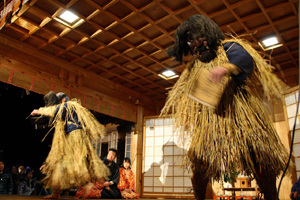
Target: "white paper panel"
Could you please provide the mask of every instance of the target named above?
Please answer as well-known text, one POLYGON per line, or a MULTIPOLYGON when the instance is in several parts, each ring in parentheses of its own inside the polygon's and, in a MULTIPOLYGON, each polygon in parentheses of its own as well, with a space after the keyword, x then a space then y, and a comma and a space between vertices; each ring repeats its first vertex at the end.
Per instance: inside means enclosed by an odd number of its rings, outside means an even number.
POLYGON ((168 169, 165 175, 168 176, 173 176, 173 166, 172 165, 168 165, 168 169))
POLYGON ((171 118, 165 118, 164 121, 164 125, 166 126, 174 124, 173 123, 171 118))
POLYGON ((154 187, 154 192, 162 192, 162 190, 163 192, 162 187, 154 187))
POLYGON ((174 145, 173 136, 165 136, 164 139, 164 145, 171 146, 169 145, 174 145))
POLYGON ((164 156, 171 155, 173 155, 173 146, 164 146, 164 150, 163 148, 164 152, 164 156))
POLYGON ((166 136, 169 135, 167 136, 172 135, 173 135, 173 130, 172 126, 165 126, 164 129, 164 135, 166 136))
POLYGON ((184 189, 185 188, 174 188, 174 192, 182 192, 180 193, 185 192, 184 189))
POLYGON ((146 122, 146 127, 154 127, 154 119, 147 119, 146 122))
POLYGON ((154 137, 147 137, 145 142, 145 146, 154 146, 154 137))
POLYGON ((300 144, 294 144, 293 147, 293 149, 295 157, 300 157, 300 144))
POLYGON ((154 161, 153 162, 153 157, 151 156, 149 157, 145 157, 145 166, 151 166, 154 161))
POLYGON ((162 163, 162 157, 154 157, 154 162, 158 164, 159 165, 161 165, 157 163, 162 163))
POLYGON ((153 136, 154 136, 154 128, 152 127, 146 127, 146 137, 153 136))
POLYGON ((296 104, 292 104, 294 105, 287 106, 286 110, 287 108, 287 114, 288 118, 294 117, 296 113, 296 104))
POLYGON ((184 177, 184 186, 187 187, 192 187, 191 179, 188 177, 184 177))
POLYGON ((155 126, 154 130, 155 134, 155 136, 163 136, 164 131, 164 127, 162 126, 157 126, 159 127, 155 126))
POLYGON ((183 186, 183 177, 174 177, 174 186, 183 186))
POLYGON ((159 176, 157 177, 161 176, 162 171, 160 166, 155 166, 154 169, 154 176, 159 176))
POLYGON ((182 169, 184 170, 184 176, 190 177, 191 173, 190 168, 186 169, 182 169))
POLYGON ((174 155, 183 155, 184 149, 177 146, 175 146, 174 149, 174 155))
POLYGON ((147 192, 153 192, 153 187, 144 187, 144 191, 147 192))
POLYGON ((164 187, 164 192, 173 192, 173 188, 171 187, 164 187))
POLYGON ((164 124, 164 119, 162 118, 159 118, 155 119, 154 125, 157 126, 163 126, 164 124))
MULTIPOLYGON (((298 129, 299 130, 295 130, 294 143, 300 143, 300 130, 298 129)), ((292 130, 291 132, 291 139, 292 137, 292 130)))
POLYGON ((144 186, 153 186, 153 177, 144 177, 144 186))
MULTIPOLYGON (((291 118, 287 121, 289 121, 289 126, 290 130, 294 130, 293 129, 295 118, 296 117, 291 118)), ((299 117, 297 117, 296 125, 296 129, 299 129, 300 127, 299 121, 299 117)))
POLYGON ((162 157, 163 155, 163 147, 161 146, 155 146, 154 149, 154 154, 155 156, 159 156, 162 157))
POLYGON ((160 177, 154 177, 154 186, 160 186, 161 188, 162 184, 162 180, 161 182, 160 177))
POLYGON ((300 171, 295 172, 297 173, 297 177, 300 177, 300 171))
POLYGON ((173 156, 164 156, 164 163, 168 163, 170 165, 174 165, 173 156))
POLYGON ((154 154, 154 149, 151 145, 150 147, 146 146, 145 149, 145 155, 148 156, 153 156, 154 154))
POLYGON ((181 165, 183 161, 183 156, 174 156, 174 165, 181 165))
POLYGON ((174 166, 174 176, 183 176, 183 169, 181 168, 179 167, 181 166, 174 166))
POLYGON ((166 177, 165 180, 165 186, 173 186, 173 181, 174 183, 173 178, 174 177, 166 177))
POLYGON ((298 102, 298 96, 299 94, 298 89, 295 93, 296 98, 296 102, 298 102))
POLYGON ((145 171, 144 176, 153 176, 154 174, 153 170, 154 172, 153 167, 147 166, 146 168, 145 166, 145 171))
POLYGON ((288 105, 295 103, 296 103, 296 100, 294 92, 291 93, 286 95, 285 96, 285 104, 288 105))
POLYGON ((296 171, 300 171, 300 158, 295 158, 296 171))
POLYGON ((163 137, 155 137, 155 146, 157 147, 158 146, 162 146, 163 144, 163 137))

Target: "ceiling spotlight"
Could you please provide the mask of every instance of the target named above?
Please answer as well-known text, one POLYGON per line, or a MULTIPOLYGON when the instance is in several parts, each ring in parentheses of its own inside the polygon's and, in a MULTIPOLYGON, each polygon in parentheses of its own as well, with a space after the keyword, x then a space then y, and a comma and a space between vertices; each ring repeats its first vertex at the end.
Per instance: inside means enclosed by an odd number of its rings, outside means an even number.
POLYGON ((170 79, 172 79, 177 77, 180 75, 176 75, 173 71, 169 70, 165 71, 161 74, 159 74, 157 75, 167 80, 170 79))
POLYGON ((263 46, 269 47, 273 45, 278 44, 278 41, 276 37, 273 37, 266 39, 261 42, 265 45, 263 46))
POLYGON ((259 41, 258 43, 262 48, 264 51, 276 48, 281 46, 283 45, 279 43, 277 38, 275 37, 269 37, 269 38, 262 40, 261 44, 259 41))
POLYGON ((65 21, 71 24, 73 24, 77 19, 78 21, 79 17, 71 12, 70 11, 66 11, 60 15, 59 18, 60 18, 65 21))
POLYGON ((170 77, 175 75, 175 73, 173 71, 169 70, 166 71, 162 73, 165 77, 170 77))

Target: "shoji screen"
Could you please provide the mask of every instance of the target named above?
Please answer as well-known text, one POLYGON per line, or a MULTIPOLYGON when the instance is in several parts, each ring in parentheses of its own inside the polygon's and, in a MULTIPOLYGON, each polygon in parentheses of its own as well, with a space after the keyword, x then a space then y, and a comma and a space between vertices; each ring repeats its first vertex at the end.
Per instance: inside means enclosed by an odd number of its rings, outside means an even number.
MULTIPOLYGON (((295 121, 297 102, 298 104, 298 87, 292 91, 285 95, 285 103, 287 114, 289 126, 290 133, 292 134, 294 122, 295 121)), ((295 162, 297 175, 298 178, 300 175, 300 122, 300 110, 298 110, 297 117, 295 135, 293 147, 293 150, 295 158, 295 162)))
POLYGON ((193 198, 193 194, 189 193, 192 187, 190 176, 190 172, 181 168, 182 159, 184 154, 188 147, 188 145, 184 145, 178 141, 178 135, 172 131, 172 121, 168 118, 145 118, 144 141, 144 149, 143 172, 143 184, 142 188, 143 192, 143 197, 157 197, 162 196, 181 197, 185 198, 189 197, 193 198))

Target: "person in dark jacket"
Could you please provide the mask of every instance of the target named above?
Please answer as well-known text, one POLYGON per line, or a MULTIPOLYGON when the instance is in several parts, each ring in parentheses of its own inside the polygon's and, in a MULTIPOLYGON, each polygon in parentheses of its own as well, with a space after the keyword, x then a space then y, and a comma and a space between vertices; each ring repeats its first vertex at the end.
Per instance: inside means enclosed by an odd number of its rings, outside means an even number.
POLYGON ((12 177, 10 173, 5 173, 4 170, 4 160, 0 159, 0 194, 12 194, 13 192, 13 182, 12 177))
POLYGON ((300 176, 298 180, 296 183, 295 182, 291 189, 290 198, 290 199, 295 200, 300 200, 300 176))
POLYGON ((85 187, 80 187, 77 192, 75 198, 100 199, 122 199, 121 194, 117 186, 118 186, 120 174, 119 173, 119 169, 118 165, 114 162, 115 157, 116 159, 117 152, 115 149, 111 148, 108 152, 107 156, 103 159, 104 163, 106 164, 110 171, 110 173, 109 180, 105 181, 97 181, 95 184, 90 181, 85 187))

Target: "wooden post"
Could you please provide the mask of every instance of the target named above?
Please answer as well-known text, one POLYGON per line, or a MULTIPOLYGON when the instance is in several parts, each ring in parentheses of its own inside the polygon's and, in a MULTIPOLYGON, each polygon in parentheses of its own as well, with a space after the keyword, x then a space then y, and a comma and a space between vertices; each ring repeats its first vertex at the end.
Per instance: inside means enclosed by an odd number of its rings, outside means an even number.
POLYGON ((142 107, 138 105, 137 108, 137 121, 132 139, 132 153, 131 157, 132 163, 132 169, 135 175, 136 179, 135 181, 136 191, 139 195, 141 195, 142 187, 142 175, 143 147, 143 123, 144 111, 143 107, 142 107))

